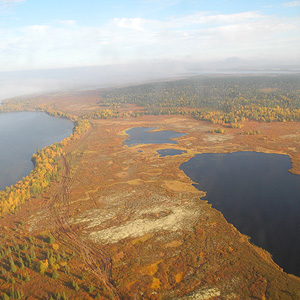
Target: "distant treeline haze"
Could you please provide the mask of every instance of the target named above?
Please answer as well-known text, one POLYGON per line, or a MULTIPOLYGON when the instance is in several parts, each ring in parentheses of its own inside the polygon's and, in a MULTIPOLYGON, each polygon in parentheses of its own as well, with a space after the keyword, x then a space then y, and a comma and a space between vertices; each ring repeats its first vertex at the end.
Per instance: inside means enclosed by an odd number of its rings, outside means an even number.
POLYGON ((192 114, 196 119, 207 120, 220 124, 242 122, 246 120, 252 120, 266 122, 271 122, 300 121, 300 75, 290 75, 248 76, 242 75, 240 76, 200 76, 182 80, 147 84, 123 88, 115 89, 104 94, 104 105, 117 107, 128 103, 137 105, 144 108, 143 113, 148 114, 162 114, 187 113, 192 114))

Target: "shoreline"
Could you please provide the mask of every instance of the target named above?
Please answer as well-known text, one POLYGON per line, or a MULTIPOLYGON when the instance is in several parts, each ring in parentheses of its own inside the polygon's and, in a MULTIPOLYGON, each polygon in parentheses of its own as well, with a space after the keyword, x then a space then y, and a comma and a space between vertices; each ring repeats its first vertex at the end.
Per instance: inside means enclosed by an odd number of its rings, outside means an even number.
MULTIPOLYGON (((63 236, 71 250, 81 251, 77 239, 83 239, 87 245, 106 253, 112 262, 111 272, 115 286, 120 294, 132 297, 137 293, 150 294, 153 290, 160 294, 181 297, 201 290, 199 286, 215 288, 223 298, 233 294, 237 297, 253 297, 252 285, 255 281, 261 297, 287 290, 295 296, 300 287, 299 277, 283 272, 273 261, 269 253, 253 244, 232 225, 225 220, 222 214, 200 197, 204 195, 192 186, 192 182, 179 168, 180 164, 188 160, 197 153, 222 153, 245 151, 286 154, 293 158, 297 156, 297 151, 292 150, 294 144, 297 150, 297 141, 294 136, 298 131, 299 123, 271 124, 262 124, 255 122, 246 122, 244 130, 260 127, 261 134, 254 136, 239 135, 239 129, 226 128, 225 139, 209 133, 209 130, 221 125, 196 120, 188 116, 145 116, 133 118, 90 120, 92 128, 78 138, 71 139, 64 148, 64 157, 67 165, 63 169, 63 181, 56 183, 39 199, 33 199, 20 207, 13 215, 6 215, 0 222, 13 225, 15 221, 29 215, 30 223, 30 231, 24 231, 24 235, 38 236, 49 230, 63 236), (125 131, 137 126, 150 127, 158 127, 162 130, 170 130, 189 133, 177 139, 178 144, 172 144, 171 148, 188 151, 182 155, 165 158, 158 157, 156 150, 167 148, 165 144, 147 145, 124 147, 125 131), (72 234, 76 234, 76 238, 70 239, 55 218, 48 218, 52 207, 62 208, 56 213, 58 218, 63 215, 64 224, 69 224, 72 234), (101 242, 105 236, 114 238, 115 242, 105 244, 101 242), (142 228, 138 225, 146 229, 141 236, 132 229, 142 228), (114 231, 132 233, 120 238, 114 231), (96 231, 103 235, 101 239, 96 239, 96 231), (66 203, 63 195, 68 195, 66 203), (177 295, 173 294, 175 285, 177 295), (235 285, 231 283, 237 277, 235 285)), ((79 258, 72 272, 77 273, 82 268, 90 268, 79 258)))

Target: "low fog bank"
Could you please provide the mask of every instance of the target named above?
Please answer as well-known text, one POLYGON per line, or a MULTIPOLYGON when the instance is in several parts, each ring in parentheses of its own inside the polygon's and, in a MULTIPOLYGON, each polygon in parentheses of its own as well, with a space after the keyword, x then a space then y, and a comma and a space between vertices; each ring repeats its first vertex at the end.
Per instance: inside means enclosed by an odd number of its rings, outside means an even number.
POLYGON ((118 86, 149 81, 176 77, 184 75, 188 75, 188 70, 179 64, 167 63, 157 63, 141 64, 117 65, 90 67, 84 67, 60 69, 36 70, 12 72, 4 72, 0 73, 0 101, 9 98, 26 95, 55 91, 62 91, 101 88, 118 86))
POLYGON ((157 61, 117 65, 85 67, 58 69, 38 70, 7 72, 0 73, 0 101, 6 99, 19 96, 56 91, 64 91, 112 87, 145 82, 149 81, 182 77, 199 74, 212 73, 268 73, 277 72, 281 73, 288 72, 299 72, 300 68, 295 66, 261 68, 253 67, 251 68, 247 67, 244 61, 238 58, 233 57, 220 62, 208 63, 164 61, 157 61))

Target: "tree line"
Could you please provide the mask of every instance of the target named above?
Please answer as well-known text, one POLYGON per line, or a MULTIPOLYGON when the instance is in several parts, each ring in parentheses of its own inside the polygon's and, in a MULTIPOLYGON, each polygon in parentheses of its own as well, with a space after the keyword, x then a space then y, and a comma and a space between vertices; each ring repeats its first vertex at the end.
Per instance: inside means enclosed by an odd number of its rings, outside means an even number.
POLYGON ((247 120, 265 122, 275 122, 296 121, 300 121, 300 75, 279 75, 267 76, 257 75, 255 76, 200 76, 182 80, 145 84, 106 91, 103 95, 103 101, 106 105, 109 103, 115 107, 121 107, 127 104, 135 104, 142 108, 138 115, 149 114, 191 114, 195 119, 206 120, 219 124, 243 122, 247 120))
POLYGON ((62 168, 60 161, 60 157, 63 153, 63 146, 67 144, 71 140, 79 138, 83 133, 89 129, 90 123, 86 120, 77 120, 73 132, 70 136, 59 143, 56 143, 39 150, 33 155, 32 160, 34 164, 34 168, 29 175, 25 177, 14 185, 10 187, 6 187, 4 191, 0 191, 0 215, 10 212, 14 212, 18 207, 21 204, 33 197, 37 197, 43 193, 51 184, 51 182, 59 180, 59 175, 62 168))

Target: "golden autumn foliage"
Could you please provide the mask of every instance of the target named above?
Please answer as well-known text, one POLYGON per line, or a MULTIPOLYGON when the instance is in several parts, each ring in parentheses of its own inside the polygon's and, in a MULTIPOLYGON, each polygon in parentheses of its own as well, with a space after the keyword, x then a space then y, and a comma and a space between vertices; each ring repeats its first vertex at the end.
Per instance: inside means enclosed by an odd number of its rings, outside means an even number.
POLYGON ((222 134, 226 133, 226 130, 221 128, 217 128, 209 131, 211 133, 218 133, 222 134))
POLYGON ((44 260, 39 261, 39 270, 40 274, 44 274, 48 268, 49 264, 48 265, 48 260, 46 259, 44 260))
POLYGON ((13 212, 19 205, 32 197, 36 197, 41 194, 44 189, 49 186, 52 181, 57 179, 60 166, 57 159, 62 154, 62 148, 60 144, 56 143, 39 151, 33 155, 32 159, 34 163, 35 167, 33 171, 29 175, 18 182, 14 186, 8 187, 3 191, 0 192, 0 215, 8 212, 13 212))
POLYGON ((106 109, 104 110, 100 110, 88 113, 85 115, 81 117, 84 119, 108 119, 115 118, 120 116, 119 112, 110 109, 106 109))
POLYGON ((103 94, 103 100, 106 105, 110 103, 111 107, 120 107, 126 104, 134 104, 142 109, 138 114, 168 115, 175 114, 190 114, 196 119, 209 121, 220 124, 231 124, 231 128, 241 128, 242 125, 234 125, 235 123, 247 121, 272 122, 300 121, 300 92, 299 88, 300 76, 296 75, 279 75, 275 77, 269 76, 197 76, 182 80, 151 83, 109 90, 103 94))
POLYGON ((32 160, 34 163, 34 168, 29 175, 24 178, 11 187, 6 187, 6 189, 0 192, 0 215, 10 212, 14 212, 18 206, 33 197, 38 197, 45 189, 51 185, 51 182, 58 180, 61 167, 59 162, 59 158, 63 153, 62 147, 67 144, 71 140, 79 137, 90 128, 90 123, 86 120, 81 120, 76 122, 74 130, 71 136, 58 143, 48 146, 38 151, 32 156, 32 160))

